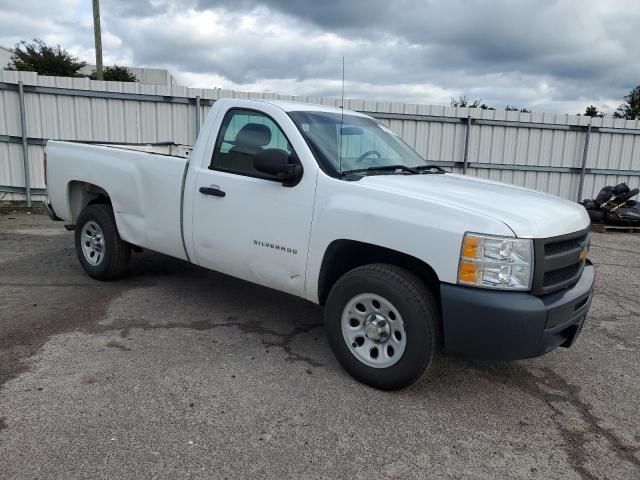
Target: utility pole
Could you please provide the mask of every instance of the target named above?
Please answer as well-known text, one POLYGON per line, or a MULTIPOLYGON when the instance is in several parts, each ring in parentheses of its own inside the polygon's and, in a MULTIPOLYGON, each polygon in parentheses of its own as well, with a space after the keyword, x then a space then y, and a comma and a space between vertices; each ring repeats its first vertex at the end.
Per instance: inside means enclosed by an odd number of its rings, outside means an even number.
POLYGON ((101 36, 100 17, 99 4, 99 0, 92 0, 93 4, 94 35, 95 39, 96 70, 96 76, 97 80, 103 80, 103 66, 102 55, 101 36))

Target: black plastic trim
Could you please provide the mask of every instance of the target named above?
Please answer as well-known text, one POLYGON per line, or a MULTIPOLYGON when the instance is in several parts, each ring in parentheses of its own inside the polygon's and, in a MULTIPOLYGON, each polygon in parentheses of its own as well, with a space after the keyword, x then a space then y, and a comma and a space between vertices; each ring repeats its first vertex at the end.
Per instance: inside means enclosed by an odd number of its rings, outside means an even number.
POLYGON ((542 355, 560 346, 570 347, 580 331, 591 303, 595 274, 595 268, 587 261, 581 276, 573 287, 542 296, 519 292, 500 292, 442 283, 440 287, 445 351, 469 357, 504 360, 531 358, 542 355))
POLYGON ((218 188, 210 187, 200 187, 199 190, 200 193, 207 195, 219 197, 225 197, 226 193, 218 188))
POLYGON ((564 235, 559 236, 533 240, 534 246, 534 273, 531 292, 535 295, 544 295, 567 288, 575 284, 581 276, 584 268, 585 262, 580 260, 580 255, 582 248, 589 245, 590 239, 588 228, 583 230, 564 235), (545 274, 559 269, 580 264, 575 274, 563 281, 549 285, 544 284, 545 274), (567 240, 582 239, 579 243, 579 247, 561 252, 556 254, 546 254, 545 250, 547 246, 567 241, 567 240))
POLYGON ((55 213, 54 209, 53 208, 49 201, 48 200, 44 202, 43 203, 43 207, 50 218, 51 220, 56 221, 61 221, 64 219, 59 218, 55 213))

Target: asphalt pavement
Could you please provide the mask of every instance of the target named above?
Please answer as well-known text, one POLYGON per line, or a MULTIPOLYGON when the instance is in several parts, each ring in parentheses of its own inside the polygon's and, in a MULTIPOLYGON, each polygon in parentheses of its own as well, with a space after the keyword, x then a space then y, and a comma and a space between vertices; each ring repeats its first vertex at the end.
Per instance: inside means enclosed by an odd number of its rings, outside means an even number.
POLYGON ((413 478, 640 479, 640 234, 594 234, 590 256, 597 268, 597 284, 592 308, 577 344, 536 359, 514 362, 482 362, 442 356, 432 374, 410 389, 391 393, 374 390, 351 379, 335 361, 323 333, 321 308, 308 302, 150 252, 135 254, 128 278, 115 282, 102 283, 86 277, 76 258, 72 234, 40 214, 0 213, 0 479, 66 478, 323 478, 332 479, 413 478))

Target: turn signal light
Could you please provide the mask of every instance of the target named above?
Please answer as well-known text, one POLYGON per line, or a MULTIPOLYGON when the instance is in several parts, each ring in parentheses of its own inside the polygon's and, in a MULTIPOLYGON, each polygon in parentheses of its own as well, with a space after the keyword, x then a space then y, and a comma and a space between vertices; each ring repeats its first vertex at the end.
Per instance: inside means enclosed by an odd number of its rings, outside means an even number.
POLYGON ((476 237, 467 235, 464 239, 462 249, 462 257, 471 259, 475 259, 477 256, 479 244, 479 239, 476 237))
POLYGON ((459 281, 467 283, 476 283, 479 270, 476 264, 471 262, 467 262, 463 260, 460 262, 458 276, 459 281))

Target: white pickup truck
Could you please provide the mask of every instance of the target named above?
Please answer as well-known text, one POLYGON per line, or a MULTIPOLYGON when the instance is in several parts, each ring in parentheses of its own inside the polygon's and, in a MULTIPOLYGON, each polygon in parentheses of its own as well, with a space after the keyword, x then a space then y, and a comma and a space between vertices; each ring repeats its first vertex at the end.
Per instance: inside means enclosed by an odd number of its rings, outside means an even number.
POLYGON ((361 113, 302 103, 230 99, 215 101, 193 149, 176 148, 172 155, 153 153, 155 148, 48 141, 45 156, 50 216, 74 229, 78 259, 90 277, 111 281, 125 272, 133 251, 148 249, 294 295, 325 306, 325 325, 329 343, 342 366, 357 379, 380 389, 400 389, 413 383, 427 371, 439 350, 477 358, 514 359, 537 357, 559 346, 570 347, 579 333, 591 302, 595 270, 587 259, 589 218, 582 206, 549 195, 509 185, 449 173, 428 163, 379 121, 361 113))

